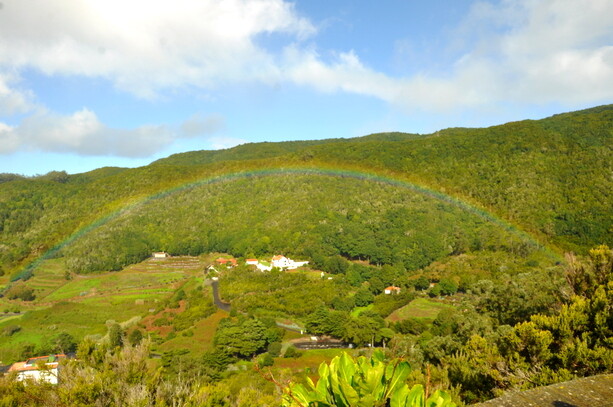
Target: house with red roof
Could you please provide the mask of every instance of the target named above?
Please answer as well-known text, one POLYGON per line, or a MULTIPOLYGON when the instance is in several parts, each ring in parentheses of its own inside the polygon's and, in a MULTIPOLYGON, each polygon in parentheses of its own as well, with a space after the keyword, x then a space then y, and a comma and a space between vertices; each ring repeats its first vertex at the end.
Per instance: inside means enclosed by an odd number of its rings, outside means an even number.
POLYGON ((390 294, 399 294, 402 288, 394 286, 389 286, 384 289, 384 293, 389 295, 390 294))
POLYGON ((23 362, 16 362, 9 368, 8 373, 15 372, 17 380, 22 381, 28 380, 43 381, 53 384, 58 384, 59 362, 67 357, 65 354, 56 354, 54 355, 43 356, 30 358, 23 362))
POLYGON ((216 259, 216 261, 218 264, 227 266, 228 267, 235 267, 237 264, 237 260, 233 258, 228 259, 224 258, 220 258, 216 259))

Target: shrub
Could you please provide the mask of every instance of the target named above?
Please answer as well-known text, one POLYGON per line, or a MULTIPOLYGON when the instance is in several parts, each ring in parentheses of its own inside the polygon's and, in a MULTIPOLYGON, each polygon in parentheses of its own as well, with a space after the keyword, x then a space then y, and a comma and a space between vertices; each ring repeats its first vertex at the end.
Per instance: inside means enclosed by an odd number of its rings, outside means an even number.
POLYGON ((273 356, 269 353, 264 353, 260 358, 258 364, 260 368, 266 367, 273 366, 274 362, 274 360, 273 356))
POLYGON ((273 342, 268 345, 268 353, 275 357, 277 357, 280 355, 282 348, 282 344, 279 342, 273 342))
POLYGON ((8 300, 12 300, 19 299, 25 301, 34 301, 35 297, 33 289, 30 288, 24 285, 20 285, 10 289, 7 295, 8 300))
POLYGON ((299 358, 301 355, 302 357, 302 352, 298 351, 294 346, 289 346, 286 350, 284 356, 286 358, 299 358))

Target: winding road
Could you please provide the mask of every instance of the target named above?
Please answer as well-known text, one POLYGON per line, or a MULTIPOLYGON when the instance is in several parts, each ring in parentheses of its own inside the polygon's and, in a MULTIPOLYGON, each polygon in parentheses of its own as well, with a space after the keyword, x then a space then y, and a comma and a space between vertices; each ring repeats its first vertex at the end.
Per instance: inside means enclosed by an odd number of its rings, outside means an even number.
POLYGON ((219 282, 214 280, 211 283, 213 295, 213 300, 216 306, 220 309, 227 312, 230 312, 231 308, 231 304, 221 301, 219 294, 218 286, 219 282))

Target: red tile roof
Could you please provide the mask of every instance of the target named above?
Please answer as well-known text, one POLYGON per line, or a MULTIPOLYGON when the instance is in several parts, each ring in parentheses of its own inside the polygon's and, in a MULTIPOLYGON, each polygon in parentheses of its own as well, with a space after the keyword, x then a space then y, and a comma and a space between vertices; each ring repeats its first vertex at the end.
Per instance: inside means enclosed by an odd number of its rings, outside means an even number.
POLYGON ((52 368, 58 365, 59 361, 66 358, 66 354, 58 354, 56 355, 50 355, 31 358, 28 359, 24 362, 16 362, 9 368, 9 372, 16 371, 22 371, 39 370, 38 362, 44 362, 45 365, 52 368))

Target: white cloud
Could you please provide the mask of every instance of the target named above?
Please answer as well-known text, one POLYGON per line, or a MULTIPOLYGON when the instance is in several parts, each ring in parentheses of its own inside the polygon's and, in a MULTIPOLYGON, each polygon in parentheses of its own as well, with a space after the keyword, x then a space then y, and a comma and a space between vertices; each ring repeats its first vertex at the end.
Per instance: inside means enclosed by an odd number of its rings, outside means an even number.
POLYGON ((31 92, 16 89, 11 86, 17 81, 14 74, 12 75, 0 72, 0 116, 9 116, 18 113, 22 113, 26 112, 32 108, 32 101, 33 97, 31 92))
POLYGON ((594 0, 586 3, 569 0, 519 1, 504 0, 496 4, 484 2, 474 3, 472 10, 454 34, 459 37, 452 39, 465 47, 465 53, 451 65, 445 75, 424 70, 419 74, 407 77, 395 78, 369 68, 354 52, 342 53, 332 63, 325 63, 314 51, 289 46, 285 55, 285 70, 287 79, 299 84, 311 86, 323 92, 347 92, 372 96, 409 110, 442 111, 490 106, 496 103, 552 103, 572 104, 608 102, 613 98, 613 24, 609 23, 613 11, 613 3, 609 0, 594 0))
POLYGON ((161 90, 187 86, 212 87, 220 83, 247 80, 267 80, 278 73, 272 57, 255 43, 258 36, 276 33, 283 33, 299 39, 311 35, 315 30, 308 20, 298 17, 292 5, 281 0, 179 0, 172 2, 165 0, 78 0, 58 3, 45 0, 6 0, 0 14, 0 64, 17 68, 32 67, 50 75, 79 75, 108 78, 118 87, 143 97, 154 97, 161 90))
MULTIPOLYGON (((44 110, 40 110, 23 120, 19 126, 13 127, 0 123, 0 153, 10 153, 16 151, 38 151, 68 153, 73 153, 90 156, 97 155, 108 155, 128 157, 148 157, 166 147, 179 138, 186 137, 195 137, 194 133, 187 135, 182 132, 163 125, 154 125, 143 126, 133 129, 121 129, 111 128, 101 123, 95 113, 87 109, 83 109, 67 116, 58 115, 44 110)), ((210 127, 203 132, 209 134, 217 130, 210 127)), ((218 116, 212 116, 212 120, 224 120, 218 116)), ((206 123, 211 122, 204 116, 201 122, 206 123)))
MULTIPOLYGON (((207 91, 228 84, 258 82, 271 84, 290 83, 310 87, 322 92, 344 92, 374 97, 409 110, 441 111, 489 106, 498 103, 561 103, 572 104, 607 101, 613 98, 613 27, 609 19, 613 12, 613 2, 609 0, 576 1, 572 0, 503 0, 496 2, 477 2, 454 35, 465 52, 450 67, 445 75, 425 70, 414 76, 396 77, 374 70, 352 50, 342 50, 330 62, 319 55, 314 44, 305 45, 303 39, 312 38, 316 31, 312 22, 298 14, 292 4, 282 0, 179 0, 172 2, 157 0, 76 0, 58 3, 45 0, 5 0, 0 13, 0 69, 18 71, 29 68, 51 75, 76 75, 105 78, 121 89, 144 98, 155 98, 162 92, 188 88, 207 91), (281 52, 259 46, 258 38, 279 34, 290 44, 281 52)), ((31 99, 27 92, 17 91, 0 75, 0 113, 22 111, 31 99)), ((164 144, 166 129, 159 127, 141 129, 141 139, 150 134, 152 145, 164 144)), ((216 123, 199 123, 196 117, 181 130, 186 135, 203 131, 216 123)), ((80 152, 88 149, 72 145, 80 152)))

